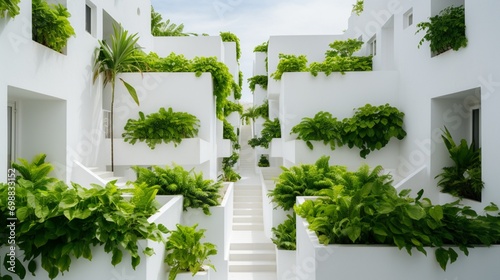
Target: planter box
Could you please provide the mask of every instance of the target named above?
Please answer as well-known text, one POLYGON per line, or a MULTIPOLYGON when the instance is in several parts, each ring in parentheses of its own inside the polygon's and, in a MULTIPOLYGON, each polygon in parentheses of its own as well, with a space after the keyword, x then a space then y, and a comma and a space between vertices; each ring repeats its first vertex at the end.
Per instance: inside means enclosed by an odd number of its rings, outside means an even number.
MULTIPOLYGON (((295 275, 301 279, 329 280, 333 278, 346 280, 371 279, 417 280, 426 279, 436 280, 453 279, 497 279, 500 274, 500 267, 498 263, 500 256, 500 246, 482 247, 471 248, 469 256, 465 256, 462 252, 456 249, 459 256, 456 262, 448 265, 446 271, 442 271, 434 256, 435 248, 426 247, 427 257, 414 249, 412 257, 404 250, 399 250, 394 246, 372 245, 330 245, 326 246, 319 244, 316 234, 308 229, 308 223, 298 215, 297 220, 297 263, 295 275)), ((301 203, 307 198, 298 196, 297 203, 301 203)))
POLYGON ((221 139, 223 140, 219 140, 219 142, 217 146, 217 154, 218 158, 229 157, 231 156, 232 152, 232 144, 231 140, 225 139, 221 139))
POLYGON ((282 138, 274 138, 271 140, 270 147, 270 157, 283 157, 283 145, 282 138))
POLYGON ((277 273, 277 280, 287 280, 298 279, 295 277, 296 267, 296 250, 285 250, 276 248, 276 253, 277 273))
MULTIPOLYGON (((205 271, 200 271, 198 272, 193 276, 191 272, 182 272, 177 274, 175 278, 175 280, 208 280, 210 279, 210 275, 213 273, 210 268, 206 267, 204 267, 205 271)), ((167 273, 167 278, 164 279, 168 279, 168 275, 167 273)))
MULTIPOLYGON (((138 245, 140 249, 139 253, 141 261, 134 271, 131 265, 131 257, 127 252, 123 251, 123 257, 122 262, 115 266, 111 265, 111 259, 112 255, 105 252, 102 246, 92 248, 92 261, 83 258, 77 259, 72 257, 72 261, 69 270, 60 275, 55 279, 72 280, 101 279, 118 280, 131 279, 163 280, 166 268, 164 261, 165 253, 165 248, 164 244, 147 240, 141 240, 138 245), (155 254, 150 257, 143 254, 141 249, 148 247, 154 248, 155 254)), ((157 199, 161 206, 158 212, 149 218, 148 221, 160 224, 164 224, 168 229, 175 229, 175 224, 179 223, 182 211, 182 196, 159 196, 157 199)), ((38 266, 34 277, 29 273, 26 274, 25 280, 48 280, 48 273, 42 268, 40 259, 38 257, 37 262, 38 266)), ((7 274, 2 264, 2 275, 7 274)), ((19 258, 22 258, 22 252, 17 252, 19 258)), ((5 254, 2 247, 2 256, 5 254)))
POLYGON ((210 260, 216 269, 210 273, 213 279, 219 279, 223 280, 228 279, 228 265, 230 241, 233 216, 233 183, 224 183, 225 192, 221 204, 222 205, 210 207, 211 216, 205 215, 201 209, 188 209, 188 211, 183 212, 181 222, 182 224, 190 226, 198 223, 198 229, 206 229, 204 242, 209 242, 216 245, 218 252, 216 256, 210 256, 210 260))
MULTIPOLYGON (((123 141, 123 139, 115 138, 114 145, 114 155, 115 165, 157 165, 161 166, 168 165, 175 163, 179 165, 198 165, 210 160, 211 148, 208 142, 200 138, 191 138, 183 139, 181 143, 175 147, 173 143, 156 145, 155 149, 149 148, 146 143, 140 142, 132 145, 123 141)), ((109 139, 105 142, 109 145, 107 150, 109 151, 110 142, 109 139)))
POLYGON ((392 139, 383 149, 373 151, 364 159, 359 156, 359 149, 357 148, 350 149, 346 146, 338 147, 333 151, 331 150, 329 145, 325 145, 320 141, 310 141, 313 145, 313 150, 308 148, 305 141, 301 140, 293 140, 284 142, 283 151, 283 157, 293 165, 300 164, 314 164, 320 157, 325 155, 330 156, 330 164, 347 166, 348 169, 352 170, 356 170, 363 164, 367 164, 372 167, 379 165, 383 166, 385 168, 394 169, 398 167, 399 161, 399 140, 392 139))

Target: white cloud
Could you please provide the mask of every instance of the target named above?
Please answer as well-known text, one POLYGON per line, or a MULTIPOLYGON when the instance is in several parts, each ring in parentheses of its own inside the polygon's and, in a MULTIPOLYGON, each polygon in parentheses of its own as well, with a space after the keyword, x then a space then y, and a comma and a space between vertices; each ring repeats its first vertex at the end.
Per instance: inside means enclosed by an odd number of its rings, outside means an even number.
MULTIPOLYGON (((252 76, 253 51, 254 47, 268 40, 270 35, 305 35, 328 34, 340 34, 347 26, 347 21, 355 0, 278 0, 272 1, 252 0, 151 0, 156 10, 162 14, 164 19, 170 19, 175 24, 185 23, 184 32, 205 33, 212 35, 218 35, 220 31, 229 31, 235 34, 241 39, 242 57, 240 61, 240 65, 246 79, 252 76)), ((247 101, 251 100, 251 94, 244 84, 244 99, 247 101)))

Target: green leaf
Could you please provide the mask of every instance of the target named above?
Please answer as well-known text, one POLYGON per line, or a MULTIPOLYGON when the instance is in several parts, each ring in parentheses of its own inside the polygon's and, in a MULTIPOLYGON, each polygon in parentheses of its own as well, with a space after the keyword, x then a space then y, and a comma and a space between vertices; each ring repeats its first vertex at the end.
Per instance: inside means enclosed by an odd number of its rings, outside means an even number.
POLYGON ((112 254, 112 262, 111 262, 113 266, 115 266, 121 262, 123 254, 121 250, 117 248, 114 248, 112 254))
POLYGON ((441 205, 435 205, 429 209, 429 215, 437 222, 441 221, 443 218, 443 209, 441 205))
POLYGON ((415 205, 406 205, 404 209, 406 213, 410 218, 414 220, 418 220, 422 219, 426 215, 425 211, 421 206, 415 205))
POLYGON ((449 256, 449 252, 446 250, 442 248, 437 248, 435 252, 436 259, 441 267, 445 272, 447 264, 450 257, 449 256))
POLYGON ((29 260, 28 267, 28 271, 34 276, 35 276, 35 272, 37 268, 37 264, 35 260, 31 260, 30 262, 29 260))

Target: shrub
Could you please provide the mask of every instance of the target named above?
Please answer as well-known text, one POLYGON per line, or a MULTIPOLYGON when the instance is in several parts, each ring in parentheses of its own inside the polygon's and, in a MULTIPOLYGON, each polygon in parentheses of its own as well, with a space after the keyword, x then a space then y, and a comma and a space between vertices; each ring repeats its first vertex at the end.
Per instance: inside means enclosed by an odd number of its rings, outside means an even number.
POLYGON ((268 157, 265 155, 261 155, 257 165, 260 167, 269 167, 270 165, 270 163, 268 157))
POLYGON ((68 38, 76 34, 68 19, 71 15, 63 5, 59 4, 49 4, 44 0, 32 0, 32 34, 33 40, 58 52, 62 52, 63 48, 67 45, 68 38))
POLYGON ((263 89, 267 90, 268 80, 268 76, 266 75, 257 75, 248 79, 249 85, 250 90, 253 92, 255 91, 255 87, 256 85, 260 85, 263 89))
POLYGON ((240 41, 238 37, 234 34, 230 32, 220 32, 220 35, 223 42, 235 42, 236 44, 236 59, 239 60, 241 56, 241 52, 240 41))
POLYGON ((307 71, 307 59, 305 55, 297 55, 299 56, 293 55, 279 54, 279 62, 277 68, 275 72, 270 75, 276 80, 281 80, 283 73, 288 72, 302 72, 307 71))
POLYGON ((268 44, 269 42, 267 41, 255 47, 253 52, 263 52, 267 53, 268 51, 268 44))
POLYGON ((287 215, 287 219, 282 223, 277 226, 272 228, 272 232, 274 236, 272 239, 273 243, 280 249, 289 250, 296 250, 296 218, 295 213, 292 215, 287 215))
POLYGON ((342 146, 342 123, 332 116, 332 114, 328 112, 320 111, 312 118, 307 117, 302 119, 302 121, 291 129, 291 133, 295 133, 298 134, 297 139, 301 139, 305 141, 308 147, 312 150, 313 148, 311 141, 323 141, 324 145, 329 144, 331 149, 334 150, 336 146, 342 146))
POLYGON ((19 6, 20 0, 0 0, 0 18, 3 18, 7 16, 13 18, 19 14, 20 10, 19 6))

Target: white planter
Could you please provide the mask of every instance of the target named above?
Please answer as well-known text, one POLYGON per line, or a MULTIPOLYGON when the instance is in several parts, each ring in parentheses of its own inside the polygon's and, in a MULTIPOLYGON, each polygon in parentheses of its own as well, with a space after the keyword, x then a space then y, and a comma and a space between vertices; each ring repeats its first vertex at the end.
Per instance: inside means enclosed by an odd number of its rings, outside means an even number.
POLYGON ((216 270, 211 272, 212 278, 217 279, 228 279, 228 266, 229 250, 233 216, 233 189, 234 183, 224 183, 225 193, 220 205, 211 207, 210 208, 211 215, 209 216, 205 215, 201 209, 189 209, 183 212, 181 222, 182 224, 190 226, 198 224, 197 229, 206 229, 204 241, 203 239, 202 242, 209 242, 216 245, 218 254, 210 257, 211 263, 215 266, 216 270))
MULTIPOLYGON (((140 263, 134 271, 131 265, 131 256, 125 251, 123 251, 123 258, 121 262, 114 267, 111 263, 111 259, 112 255, 105 252, 103 247, 99 246, 92 248, 92 261, 83 258, 77 259, 72 257, 72 261, 68 271, 58 275, 56 279, 71 280, 102 279, 111 280, 134 279, 163 280, 166 268, 164 261, 165 255, 165 244, 147 240, 140 240, 138 244, 139 248, 140 263), (143 255, 142 250, 147 247, 154 248, 155 254, 151 256, 143 255)), ((167 228, 171 229, 175 228, 175 224, 179 223, 182 210, 182 196, 164 196, 156 198, 161 206, 156 214, 150 217, 147 221, 159 224, 164 224, 167 228)), ((48 273, 42 268, 40 259, 38 257, 37 264, 36 276, 32 276, 30 272, 26 274, 25 280, 48 280, 48 273)), ((2 275, 6 274, 3 265, 0 267, 2 275)), ((22 252, 17 251, 18 257, 22 258, 22 252)), ((5 254, 2 247, 2 256, 5 254)))
MULTIPOLYGON (((435 258, 435 248, 426 247, 427 257, 414 249, 411 256, 404 250, 399 250, 394 246, 372 245, 330 245, 326 246, 319 244, 316 234, 308 229, 308 223, 297 215, 297 262, 295 275, 301 279, 320 280, 330 280, 334 275, 336 279, 351 280, 366 279, 394 279, 417 280, 426 279, 433 280, 456 279, 473 279, 492 280, 497 279, 500 274, 500 267, 498 263, 500 256, 500 246, 469 248, 469 256, 465 256, 458 248, 454 249, 459 255, 456 263, 448 264, 446 272, 441 269, 435 258)), ((298 203, 304 202, 304 197, 297 198, 298 203)))
POLYGON ((276 253, 277 273, 277 280, 292 280, 296 279, 295 275, 296 271, 296 250, 285 250, 276 248, 276 253))
POLYGON ((200 271, 198 272, 194 275, 193 276, 191 272, 182 272, 177 274, 175 278, 175 280, 208 280, 210 279, 211 269, 204 267, 205 271, 200 271))
POLYGON ((283 157, 283 143, 282 138, 274 138, 271 140, 270 147, 270 157, 283 157))

